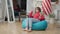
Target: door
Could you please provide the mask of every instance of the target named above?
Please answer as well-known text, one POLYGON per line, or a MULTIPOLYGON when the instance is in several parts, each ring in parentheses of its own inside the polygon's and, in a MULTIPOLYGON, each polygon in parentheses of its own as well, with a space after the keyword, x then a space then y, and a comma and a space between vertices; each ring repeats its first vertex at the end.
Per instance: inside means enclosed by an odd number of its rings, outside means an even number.
POLYGON ((15 17, 18 18, 19 16, 19 11, 21 15, 26 15, 26 3, 27 5, 26 0, 13 0, 13 1, 14 13, 15 17))

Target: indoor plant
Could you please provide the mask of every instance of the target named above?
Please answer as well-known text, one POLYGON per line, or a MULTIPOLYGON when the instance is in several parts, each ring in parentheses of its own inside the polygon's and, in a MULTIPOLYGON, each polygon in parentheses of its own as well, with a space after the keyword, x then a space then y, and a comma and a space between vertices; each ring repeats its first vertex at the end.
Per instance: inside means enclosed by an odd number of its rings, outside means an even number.
POLYGON ((49 14, 50 23, 53 24, 55 21, 55 14, 53 13, 51 14, 49 14))

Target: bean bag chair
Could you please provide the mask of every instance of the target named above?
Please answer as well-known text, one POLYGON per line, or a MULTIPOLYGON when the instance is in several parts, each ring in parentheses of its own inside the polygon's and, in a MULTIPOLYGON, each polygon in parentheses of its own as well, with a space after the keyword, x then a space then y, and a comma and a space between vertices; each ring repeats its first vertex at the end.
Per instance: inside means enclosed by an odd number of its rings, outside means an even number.
MULTIPOLYGON (((32 30, 46 30, 47 26, 47 21, 43 20, 44 21, 34 22, 32 24, 32 30)), ((22 28, 26 28, 26 20, 25 18, 22 22, 22 28)))

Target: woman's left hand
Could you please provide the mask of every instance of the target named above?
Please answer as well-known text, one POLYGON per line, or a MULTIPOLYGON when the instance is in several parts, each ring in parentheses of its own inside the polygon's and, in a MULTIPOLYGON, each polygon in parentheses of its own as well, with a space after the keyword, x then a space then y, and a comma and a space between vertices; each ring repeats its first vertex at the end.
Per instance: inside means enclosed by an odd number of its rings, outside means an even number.
POLYGON ((45 18, 42 14, 40 17, 39 15, 39 18, 41 21, 46 19, 45 18))

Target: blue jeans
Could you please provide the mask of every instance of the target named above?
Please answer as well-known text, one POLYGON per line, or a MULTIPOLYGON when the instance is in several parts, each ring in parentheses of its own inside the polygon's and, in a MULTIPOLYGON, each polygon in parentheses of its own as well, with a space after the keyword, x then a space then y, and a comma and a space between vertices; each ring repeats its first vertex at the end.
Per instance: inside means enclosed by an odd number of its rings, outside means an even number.
POLYGON ((33 22, 37 22, 41 20, 39 20, 34 18, 27 18, 26 23, 26 27, 32 28, 32 24, 33 22))

